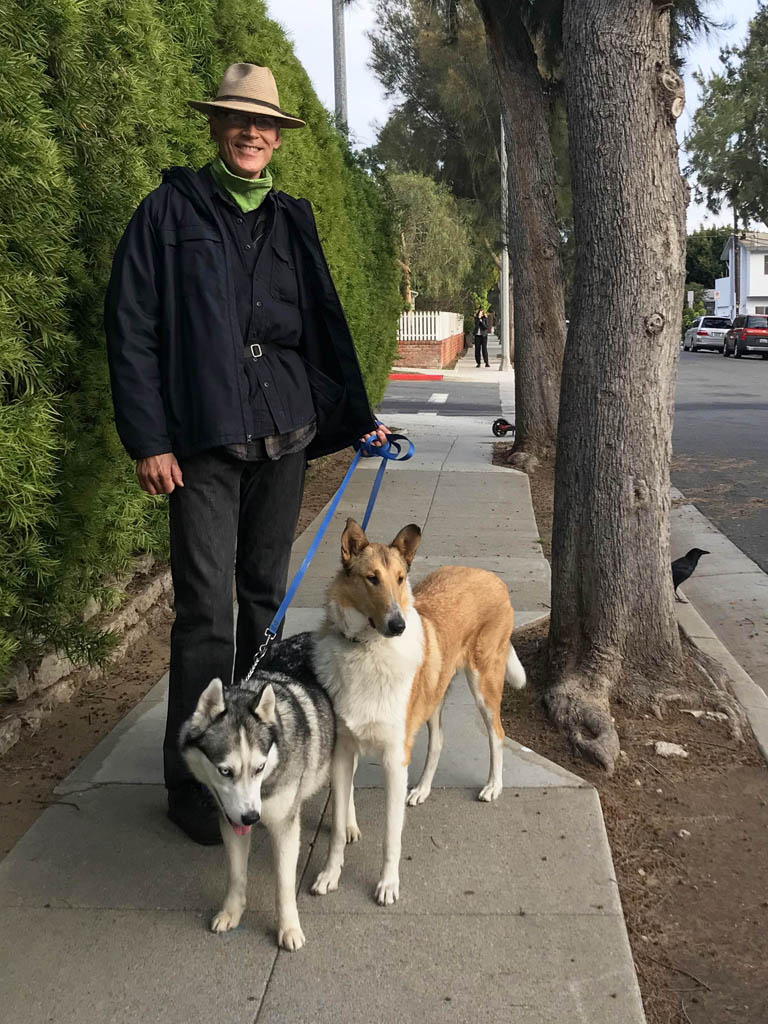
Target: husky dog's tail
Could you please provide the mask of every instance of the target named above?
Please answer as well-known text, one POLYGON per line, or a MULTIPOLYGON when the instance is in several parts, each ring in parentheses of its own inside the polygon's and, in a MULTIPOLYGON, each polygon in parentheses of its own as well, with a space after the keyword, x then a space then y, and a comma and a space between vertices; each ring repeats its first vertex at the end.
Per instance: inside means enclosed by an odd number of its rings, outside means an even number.
POLYGON ((505 677, 505 682, 513 688, 518 690, 524 688, 526 684, 526 674, 524 668, 521 663, 511 642, 506 662, 505 677))

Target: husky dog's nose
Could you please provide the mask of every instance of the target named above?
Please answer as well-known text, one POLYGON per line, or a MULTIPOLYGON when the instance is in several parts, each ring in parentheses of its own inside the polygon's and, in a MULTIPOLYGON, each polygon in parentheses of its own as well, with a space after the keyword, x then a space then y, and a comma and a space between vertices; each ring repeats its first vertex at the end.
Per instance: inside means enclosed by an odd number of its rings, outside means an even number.
POLYGON ((386 624, 387 630, 389 636, 398 636, 402 634, 406 627, 405 620, 399 612, 397 614, 393 615, 388 619, 386 624))
POLYGON ((260 813, 254 810, 243 814, 241 817, 242 824, 249 826, 256 824, 260 819, 260 813))

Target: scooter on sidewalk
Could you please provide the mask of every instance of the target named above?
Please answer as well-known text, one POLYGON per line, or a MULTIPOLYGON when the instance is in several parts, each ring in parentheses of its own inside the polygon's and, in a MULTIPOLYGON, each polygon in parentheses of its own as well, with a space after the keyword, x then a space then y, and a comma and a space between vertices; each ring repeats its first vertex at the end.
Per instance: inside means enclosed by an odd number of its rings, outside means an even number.
POLYGON ((497 418, 492 425, 492 431, 495 437, 505 437, 510 434, 513 439, 515 435, 515 425, 503 418, 497 418))

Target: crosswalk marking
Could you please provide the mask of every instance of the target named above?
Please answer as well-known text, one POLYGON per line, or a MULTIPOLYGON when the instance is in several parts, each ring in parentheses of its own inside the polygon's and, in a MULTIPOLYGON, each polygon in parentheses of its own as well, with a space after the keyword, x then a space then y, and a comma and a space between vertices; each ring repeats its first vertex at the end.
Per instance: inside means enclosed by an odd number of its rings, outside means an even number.
POLYGON ((449 396, 449 393, 432 393, 428 400, 431 404, 432 403, 442 404, 446 402, 449 396))

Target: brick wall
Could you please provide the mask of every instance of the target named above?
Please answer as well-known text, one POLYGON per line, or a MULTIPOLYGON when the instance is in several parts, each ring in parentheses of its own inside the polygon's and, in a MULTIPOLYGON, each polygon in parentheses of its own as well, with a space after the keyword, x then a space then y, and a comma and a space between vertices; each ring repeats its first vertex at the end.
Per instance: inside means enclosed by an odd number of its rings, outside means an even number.
POLYGON ((440 369, 448 365, 464 348, 464 334, 457 334, 439 341, 403 340, 398 341, 398 351, 393 365, 430 369, 440 369))

